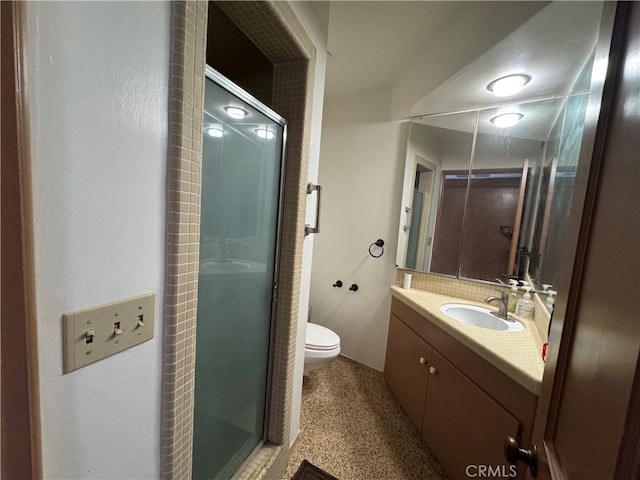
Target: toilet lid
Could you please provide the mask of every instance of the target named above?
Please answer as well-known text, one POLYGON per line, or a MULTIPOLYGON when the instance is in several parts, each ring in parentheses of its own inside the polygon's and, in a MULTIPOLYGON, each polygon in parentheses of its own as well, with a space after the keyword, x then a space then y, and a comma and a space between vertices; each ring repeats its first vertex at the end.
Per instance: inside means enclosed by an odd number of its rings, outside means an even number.
POLYGON ((320 325, 311 323, 307 323, 306 338, 306 347, 315 350, 331 350, 338 346, 340 342, 340 339, 338 335, 329 329, 320 325))

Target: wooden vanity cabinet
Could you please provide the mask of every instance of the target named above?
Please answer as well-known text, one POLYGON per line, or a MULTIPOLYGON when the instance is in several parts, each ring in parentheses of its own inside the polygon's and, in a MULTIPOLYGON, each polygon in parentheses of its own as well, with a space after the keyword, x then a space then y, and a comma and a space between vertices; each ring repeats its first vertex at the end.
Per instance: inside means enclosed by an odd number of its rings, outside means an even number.
POLYGON ((506 436, 513 436, 525 444, 530 440, 537 401, 537 397, 458 341, 397 299, 393 297, 384 373, 384 377, 389 387, 420 431, 423 438, 452 479, 467 479, 471 476, 480 476, 479 468, 493 469, 494 476, 508 478, 524 478, 525 469, 519 464, 515 477, 512 468, 504 459, 503 446, 506 436))
POLYGON ((405 411, 416 426, 420 428, 423 422, 424 404, 429 379, 428 372, 432 355, 432 348, 400 320, 395 315, 391 315, 390 321, 384 372, 384 379, 391 390, 401 403, 405 411))
POLYGON ((503 450, 504 439, 508 436, 517 437, 520 430, 520 422, 438 353, 434 352, 432 365, 434 373, 430 374, 429 388, 424 407, 425 412, 421 432, 423 437, 452 478, 467 478, 479 472, 474 466, 484 465, 498 467, 501 476, 508 476, 509 468, 504 459, 503 450), (472 466, 470 471, 466 472, 468 466, 472 466))

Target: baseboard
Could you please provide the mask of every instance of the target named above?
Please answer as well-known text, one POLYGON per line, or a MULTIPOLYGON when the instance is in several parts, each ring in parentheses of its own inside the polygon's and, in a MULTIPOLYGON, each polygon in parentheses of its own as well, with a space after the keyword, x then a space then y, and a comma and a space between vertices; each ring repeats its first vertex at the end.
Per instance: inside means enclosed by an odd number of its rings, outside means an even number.
POLYGON ((289 449, 289 456, 291 457, 296 451, 298 447, 299 438, 300 434, 300 430, 299 430, 296 435, 295 439, 291 443, 289 449))

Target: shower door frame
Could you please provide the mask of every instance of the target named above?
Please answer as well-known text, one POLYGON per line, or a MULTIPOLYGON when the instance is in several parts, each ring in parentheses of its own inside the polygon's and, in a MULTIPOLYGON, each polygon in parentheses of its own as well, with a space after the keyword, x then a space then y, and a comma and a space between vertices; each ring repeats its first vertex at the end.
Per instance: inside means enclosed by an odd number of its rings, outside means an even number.
POLYGON ((254 454, 264 445, 268 435, 270 417, 269 413, 272 394, 271 390, 273 374, 273 365, 275 338, 275 327, 277 322, 278 292, 281 250, 282 242, 284 191, 286 167, 287 123, 286 119, 273 110, 209 65, 205 63, 205 80, 210 80, 279 125, 283 128, 278 191, 278 202, 276 228, 276 236, 274 258, 274 270, 272 288, 269 335, 268 359, 265 398, 264 422, 262 432, 262 438, 244 461, 240 465, 235 473, 233 479, 237 476, 251 460, 254 454))
MULTIPOLYGON (((191 474, 196 326, 198 258, 199 250, 200 181, 202 154, 203 88, 208 26, 208 3, 177 0, 172 4, 171 86, 169 92, 169 132, 167 204, 167 249, 164 329, 163 381, 161 459, 162 479, 190 478, 191 474)), ((255 480, 257 471, 259 478, 280 478, 286 470, 294 424, 299 413, 299 405, 291 395, 301 389, 301 375, 298 383, 297 367, 302 364, 303 356, 298 350, 297 326, 306 318, 300 295, 306 287, 303 261, 306 249, 304 231, 310 149, 316 61, 316 49, 289 4, 285 2, 217 2, 218 6, 251 38, 273 65, 273 85, 271 106, 287 119, 287 145, 279 270, 277 318, 275 328, 268 429, 265 443, 239 475, 240 480, 255 480)))

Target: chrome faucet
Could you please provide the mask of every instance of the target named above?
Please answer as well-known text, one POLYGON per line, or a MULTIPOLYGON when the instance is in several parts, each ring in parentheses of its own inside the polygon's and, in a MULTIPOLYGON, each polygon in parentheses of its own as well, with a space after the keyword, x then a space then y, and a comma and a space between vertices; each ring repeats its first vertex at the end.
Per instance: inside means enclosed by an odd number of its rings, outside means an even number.
POLYGON ((486 303, 490 303, 498 300, 498 312, 490 312, 499 318, 510 321, 514 320, 508 317, 508 307, 509 295, 501 291, 501 297, 493 296, 488 297, 483 301, 486 303))

